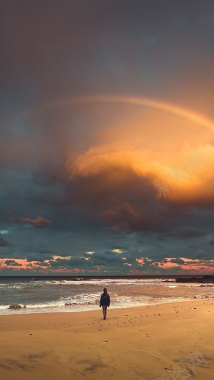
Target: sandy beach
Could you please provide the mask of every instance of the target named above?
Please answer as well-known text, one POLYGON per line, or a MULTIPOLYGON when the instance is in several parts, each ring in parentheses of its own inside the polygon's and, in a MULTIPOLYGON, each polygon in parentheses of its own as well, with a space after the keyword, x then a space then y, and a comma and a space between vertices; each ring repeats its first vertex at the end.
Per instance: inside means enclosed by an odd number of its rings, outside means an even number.
POLYGON ((210 380, 214 378, 214 327, 213 323, 214 309, 214 299, 195 300, 177 303, 118 309, 109 308, 106 321, 102 320, 101 310, 76 313, 56 313, 0 316, 1 343, 0 348, 0 378, 10 380, 24 380, 41 378, 45 380, 90 379, 123 379, 150 380, 159 378, 166 379, 176 379, 193 378, 197 380, 210 380))

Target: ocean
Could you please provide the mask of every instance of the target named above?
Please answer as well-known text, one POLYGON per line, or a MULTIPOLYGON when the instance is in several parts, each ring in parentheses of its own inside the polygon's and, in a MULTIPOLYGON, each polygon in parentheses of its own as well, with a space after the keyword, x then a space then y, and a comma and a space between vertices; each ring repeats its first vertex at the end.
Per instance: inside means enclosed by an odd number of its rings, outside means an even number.
POLYGON ((109 293, 111 298, 111 308, 123 308, 173 302, 178 302, 198 298, 207 298, 214 297, 214 283, 208 283, 204 284, 196 283, 177 283, 175 277, 118 277, 85 277, 51 276, 47 277, 41 276, 23 277, 25 276, 3 277, 0 277, 0 315, 57 312, 71 312, 93 310, 98 310, 100 297, 104 287, 107 287, 109 293), (21 309, 9 309, 10 305, 20 305, 21 309))

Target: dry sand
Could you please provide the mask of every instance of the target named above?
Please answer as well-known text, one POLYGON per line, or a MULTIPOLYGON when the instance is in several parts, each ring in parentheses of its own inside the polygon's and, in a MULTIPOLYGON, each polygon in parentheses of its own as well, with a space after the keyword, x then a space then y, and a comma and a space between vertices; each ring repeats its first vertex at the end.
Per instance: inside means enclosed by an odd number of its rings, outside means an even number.
POLYGON ((175 379, 214 380, 214 299, 208 299, 200 300, 196 299, 192 301, 123 309, 108 309, 107 320, 102 320, 102 310, 88 312, 74 313, 58 313, 0 316, 0 329, 1 333, 0 352, 0 379, 9 380, 49 380, 112 379, 152 380, 157 378, 168 379, 175 379), (192 353, 194 365, 185 361, 192 353), (180 370, 180 374, 175 372, 175 367, 180 370))

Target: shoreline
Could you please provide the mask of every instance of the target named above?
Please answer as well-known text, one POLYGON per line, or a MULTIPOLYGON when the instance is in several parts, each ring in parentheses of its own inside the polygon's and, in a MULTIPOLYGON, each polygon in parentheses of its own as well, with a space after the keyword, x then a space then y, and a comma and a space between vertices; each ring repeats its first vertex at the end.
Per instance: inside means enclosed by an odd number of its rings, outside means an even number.
MULTIPOLYGON (((168 306, 168 305, 175 308, 178 305, 184 303, 184 304, 189 303, 197 303, 201 301, 203 304, 207 301, 209 301, 213 306, 214 304, 214 298, 207 298, 205 299, 199 299, 183 300, 172 302, 144 305, 134 306, 120 307, 116 308, 118 307, 113 308, 110 306, 107 310, 108 315, 112 312, 119 311, 119 314, 123 314, 123 311, 126 312, 130 310, 135 311, 144 311, 144 309, 162 306, 168 306)), ((102 308, 99 307, 97 308, 93 310, 73 311, 70 310, 66 311, 49 312, 27 313, 22 313, 22 314, 17 311, 17 313, 5 314, 7 315, 0 314, 0 329, 1 327, 1 318, 4 318, 16 316, 21 317, 26 316, 33 317, 41 316, 39 317, 45 316, 49 317, 54 316, 55 319, 59 315, 61 316, 69 314, 74 315, 78 317, 78 313, 80 316, 84 314, 86 315, 87 313, 91 315, 92 313, 96 314, 96 313, 100 314, 102 320, 102 308)), ((213 312, 214 310, 214 305, 213 307, 213 312)))
POLYGON ((106 321, 102 319, 102 309, 97 310, 72 313, 49 313, 4 315, 0 316, 1 339, 0 352, 0 376, 9 380, 16 378, 16 380, 36 380, 41 377, 47 380, 71 379, 80 380, 100 380, 104 377, 108 380, 120 380, 124 379, 141 380, 154 380, 164 375, 170 377, 169 373, 175 366, 182 365, 189 371, 189 378, 196 380, 212 380, 214 373, 214 350, 213 346, 214 336, 213 318, 214 314, 214 299, 194 299, 187 301, 156 305, 140 306, 116 309, 108 309, 106 321), (198 351, 203 359, 192 371, 185 360, 198 351))
MULTIPOLYGON (((5 313, 0 312, 0 316, 15 315, 47 314, 62 313, 79 313, 99 310, 99 305, 92 305, 95 307, 90 309, 90 308, 83 310, 72 310, 72 304, 71 306, 67 305, 60 307, 43 307, 35 309, 31 311, 33 308, 28 309, 26 304, 26 308, 22 307, 21 309, 8 309, 10 308, 4 309, 5 313), (48 310, 46 309, 52 309, 52 311, 48 310), (44 311, 39 311, 42 310, 44 311)), ((206 297, 200 296, 202 297, 192 298, 185 298, 169 299, 169 301, 164 300, 163 302, 159 302, 162 300, 159 300, 156 302, 151 301, 151 303, 144 303, 137 305, 133 303, 133 304, 125 306, 110 306, 110 309, 114 310, 139 307, 144 307, 151 306, 177 303, 193 301, 194 300, 205 300, 212 299, 211 297, 205 296, 206 297)))

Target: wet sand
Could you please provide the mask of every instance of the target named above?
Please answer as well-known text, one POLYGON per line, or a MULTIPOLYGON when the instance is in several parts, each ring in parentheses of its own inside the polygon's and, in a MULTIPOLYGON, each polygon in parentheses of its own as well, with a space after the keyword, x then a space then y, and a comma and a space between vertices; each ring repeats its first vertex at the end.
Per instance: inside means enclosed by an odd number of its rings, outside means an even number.
POLYGON ((28 380, 33 379, 50 380, 114 379, 150 380, 159 378, 166 379, 180 379, 209 380, 214 379, 214 298, 175 303, 122 309, 108 309, 107 319, 103 321, 101 310, 76 313, 56 313, 0 316, 1 341, 0 346, 0 379, 11 380, 28 380))

